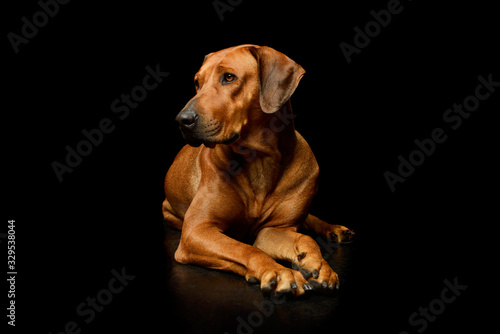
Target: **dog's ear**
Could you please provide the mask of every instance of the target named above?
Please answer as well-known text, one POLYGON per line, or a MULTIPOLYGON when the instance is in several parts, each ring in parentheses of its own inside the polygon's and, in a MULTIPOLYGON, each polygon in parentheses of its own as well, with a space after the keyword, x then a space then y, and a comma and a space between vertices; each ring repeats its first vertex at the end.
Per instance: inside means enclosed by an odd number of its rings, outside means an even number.
POLYGON ((300 80, 305 73, 303 68, 285 55, 269 47, 263 46, 250 48, 250 50, 257 60, 258 65, 259 79, 260 105, 262 110, 266 113, 273 113, 280 109, 289 99, 294 92, 300 80))

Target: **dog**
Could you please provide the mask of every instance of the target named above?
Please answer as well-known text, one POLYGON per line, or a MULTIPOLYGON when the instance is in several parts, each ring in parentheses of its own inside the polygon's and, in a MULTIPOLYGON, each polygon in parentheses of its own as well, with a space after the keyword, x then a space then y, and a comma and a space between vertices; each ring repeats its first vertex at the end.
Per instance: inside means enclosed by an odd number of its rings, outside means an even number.
POLYGON ((308 290, 334 291, 339 288, 339 278, 322 256, 318 245, 310 236, 296 232, 299 227, 304 227, 337 242, 349 242, 355 233, 342 225, 331 225, 307 213, 316 190, 319 168, 314 155, 306 141, 294 128, 290 99, 305 72, 303 68, 285 55, 269 47, 246 44, 207 54, 200 69, 194 76, 196 94, 177 115, 176 119, 187 145, 182 148, 169 169, 165 178, 165 199, 162 206, 164 219, 176 228, 181 229, 180 243, 174 255, 176 262, 238 273, 250 284, 259 284, 264 293, 302 295, 308 290), (276 260, 291 262, 291 269, 280 264, 276 260))

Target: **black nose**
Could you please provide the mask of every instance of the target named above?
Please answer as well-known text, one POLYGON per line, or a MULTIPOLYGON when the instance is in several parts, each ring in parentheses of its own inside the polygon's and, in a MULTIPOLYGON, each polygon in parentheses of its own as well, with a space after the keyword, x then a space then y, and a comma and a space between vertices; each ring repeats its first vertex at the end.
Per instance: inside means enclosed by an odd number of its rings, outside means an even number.
POLYGON ((192 128, 195 124, 197 119, 198 119, 198 115, 193 111, 182 111, 177 115, 176 120, 180 126, 188 128, 192 128))

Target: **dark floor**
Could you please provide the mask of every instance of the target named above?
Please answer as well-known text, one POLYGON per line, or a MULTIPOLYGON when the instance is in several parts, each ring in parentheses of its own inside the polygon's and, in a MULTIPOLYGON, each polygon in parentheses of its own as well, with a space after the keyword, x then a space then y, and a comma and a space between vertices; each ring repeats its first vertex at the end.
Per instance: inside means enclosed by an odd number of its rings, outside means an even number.
MULTIPOLYGON (((258 285, 248 285, 242 277, 232 274, 189 265, 182 265, 175 262, 173 255, 179 242, 180 232, 167 226, 165 243, 166 247, 165 294, 169 296, 169 305, 173 306, 170 314, 186 333, 269 333, 273 332, 322 333, 358 333, 374 330, 397 333, 419 333, 424 330, 429 333, 438 333, 458 328, 474 322, 471 313, 476 305, 477 290, 471 289, 457 297, 454 303, 445 305, 446 311, 429 321, 421 314, 409 320, 412 314, 440 299, 441 293, 447 286, 445 280, 468 286, 472 280, 467 267, 463 265, 477 249, 462 247, 458 238, 459 232, 451 232, 445 237, 430 237, 424 240, 406 235, 406 239, 383 242, 377 242, 370 227, 363 228, 357 233, 358 239, 349 244, 330 244, 318 239, 324 257, 339 275, 341 282, 341 289, 333 294, 307 293, 305 297, 295 298, 289 296, 278 298, 263 295, 258 285)), ((396 231, 385 235, 390 238, 397 236, 396 231)), ((439 236, 441 231, 438 226, 434 231, 439 236)))
POLYGON ((167 227, 165 240, 167 255, 171 262, 167 279, 168 288, 176 305, 176 316, 187 332, 198 333, 204 332, 217 333, 237 333, 266 332, 272 329, 280 328, 285 332, 296 330, 305 331, 324 326, 331 327, 336 320, 335 314, 340 314, 339 309, 342 305, 342 300, 349 291, 349 279, 352 266, 352 253, 356 246, 352 244, 341 245, 324 243, 329 249, 323 248, 324 257, 340 276, 342 284, 342 292, 327 294, 308 293, 306 297, 296 298, 289 296, 274 297, 262 295, 259 285, 250 285, 241 277, 237 275, 189 265, 181 265, 172 260, 180 238, 180 231, 167 227))
POLYGON ((23 277, 35 278, 36 285, 26 284, 26 278, 20 278, 20 288, 23 292, 18 299, 22 310, 29 306, 34 312, 29 321, 21 317, 20 324, 26 328, 34 324, 44 332, 59 334, 70 321, 75 321, 83 333, 171 333, 175 327, 175 333, 364 333, 373 331, 388 333, 417 333, 425 327, 425 333, 447 333, 471 324, 478 328, 484 324, 485 312, 482 317, 472 316, 474 310, 485 310, 483 302, 493 286, 485 284, 481 259, 489 257, 488 246, 464 243, 460 230, 449 230, 436 224, 433 230, 434 234, 425 238, 415 238, 403 231, 385 234, 392 241, 382 242, 375 239, 376 231, 368 226, 356 229, 356 238, 354 242, 336 247, 320 242, 323 255, 339 275, 341 283, 340 290, 333 294, 308 293, 302 298, 283 297, 277 298, 263 295, 258 285, 248 285, 242 277, 229 273, 176 263, 173 256, 180 239, 180 231, 167 227, 165 231, 165 248, 161 239, 162 223, 158 221, 157 237, 147 237, 138 226, 134 237, 128 240, 115 239, 116 249, 109 248, 109 237, 102 236, 105 249, 100 243, 97 233, 84 249, 64 256, 64 249, 71 247, 72 241, 67 239, 63 245, 52 246, 46 256, 33 258, 51 271, 38 266, 24 269, 23 277), (87 323, 87 317, 78 313, 78 305, 98 296, 101 291, 107 289, 114 269, 120 272, 122 268, 135 278, 87 323), (438 308, 446 280, 468 286, 452 303, 444 305, 444 311, 438 308), (440 313, 429 321, 419 315, 410 323, 409 316, 432 304, 440 313), (128 244, 129 252, 124 253, 120 243, 128 244))
MULTIPOLYGON (((498 122, 494 122, 500 100, 498 13, 492 1, 443 3, 419 1, 340 1, 329 7, 318 1, 285 1, 253 0, 109 2, 74 1, 5 1, 6 68, 3 134, 4 182, 2 186, 6 219, 0 233, 0 242, 6 262, 7 219, 16 219, 16 307, 17 323, 8 333, 94 334, 107 333, 336 333, 463 333, 466 326, 474 326, 472 333, 486 333, 498 327, 496 309, 498 249, 495 223, 498 219, 498 122), (309 293, 303 298, 272 299, 237 275, 175 263, 173 256, 181 232, 162 226, 163 177, 184 143, 174 117, 194 95, 193 78, 207 53, 246 43, 271 46, 300 64, 307 71, 292 99, 295 127, 310 144, 320 167, 319 189, 310 212, 332 224, 342 224, 356 231, 355 242, 337 247, 322 246, 323 253, 340 277, 340 291, 332 296, 309 293), (170 73, 155 89, 138 98, 149 68, 170 73), (123 271, 133 278, 121 292, 108 295, 115 274, 123 271), (87 137, 111 119, 114 130, 99 140, 87 137), (434 131, 446 131, 447 140, 429 150, 434 131), (389 11, 402 10, 383 27, 377 24, 389 11), (101 298, 105 306, 96 306, 94 318, 86 305, 101 298), (401 175, 393 190, 386 173, 401 175), (66 166, 63 181, 58 176, 57 164, 66 166), (451 285, 467 286, 464 291, 452 291, 451 285), (223 21, 217 12, 228 3, 225 11, 223 21), (11 45, 20 42, 18 53, 11 45)), ((4 289, 4 313, 9 301, 4 289)))

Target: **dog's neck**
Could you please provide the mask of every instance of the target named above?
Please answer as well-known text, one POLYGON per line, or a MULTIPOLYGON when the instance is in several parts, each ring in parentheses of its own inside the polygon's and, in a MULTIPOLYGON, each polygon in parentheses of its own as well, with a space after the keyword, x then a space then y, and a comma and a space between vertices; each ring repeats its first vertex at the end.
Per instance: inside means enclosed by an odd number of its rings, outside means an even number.
POLYGON ((228 177, 235 177, 242 182, 247 183, 248 187, 253 190, 255 195, 260 194, 265 197, 276 185, 287 163, 292 159, 297 141, 293 123, 293 116, 290 101, 287 101, 283 107, 273 114, 266 114, 260 111, 261 117, 249 121, 246 128, 241 131, 240 138, 234 143, 229 145, 219 144, 210 152, 215 164, 225 171, 228 177), (245 175, 252 175, 252 179, 246 179, 245 175), (251 132, 245 129, 253 129, 251 132))
POLYGON ((279 160, 286 159, 288 155, 292 153, 297 141, 293 121, 294 116, 292 112, 291 102, 287 101, 279 110, 271 114, 266 114, 260 110, 255 119, 248 120, 248 124, 242 131, 240 135, 240 139, 231 145, 230 145, 234 153, 243 155, 246 159, 248 155, 253 156, 257 155, 271 157, 279 160))

